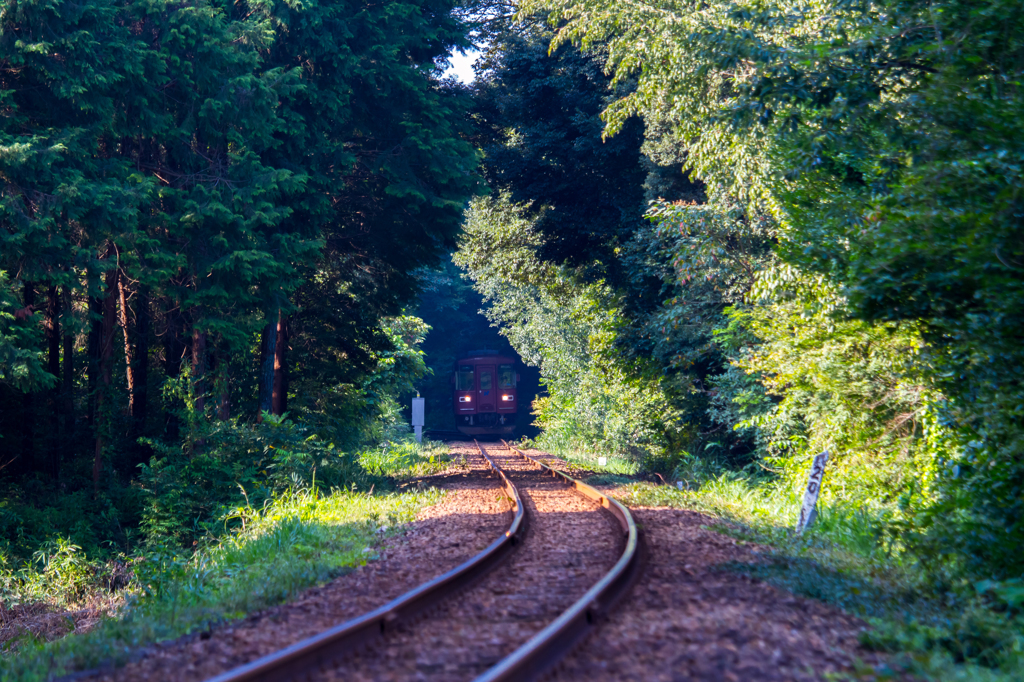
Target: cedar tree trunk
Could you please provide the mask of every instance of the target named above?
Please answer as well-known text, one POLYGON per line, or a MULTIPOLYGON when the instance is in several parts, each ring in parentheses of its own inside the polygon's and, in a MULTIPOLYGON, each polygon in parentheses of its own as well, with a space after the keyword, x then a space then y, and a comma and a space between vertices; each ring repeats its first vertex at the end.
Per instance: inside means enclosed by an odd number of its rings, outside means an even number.
POLYGON ((282 416, 287 409, 287 373, 286 354, 288 341, 287 334, 286 318, 279 311, 276 329, 276 339, 274 357, 274 372, 272 396, 272 413, 278 416, 282 416))
MULTIPOLYGON (((262 333, 261 352, 261 366, 259 380, 259 399, 257 421, 262 423, 263 413, 272 411, 272 402, 275 373, 276 349, 278 336, 276 323, 268 322, 262 333)), ((279 316, 279 310, 276 310, 271 320, 279 316)))
POLYGON ((94 488, 98 488, 105 443, 105 432, 109 427, 108 421, 104 416, 104 410, 112 379, 113 350, 114 334, 118 291, 119 269, 114 269, 106 274, 106 295, 103 301, 103 311, 98 342, 99 352, 99 367, 96 397, 95 432, 95 451, 92 474, 94 488))

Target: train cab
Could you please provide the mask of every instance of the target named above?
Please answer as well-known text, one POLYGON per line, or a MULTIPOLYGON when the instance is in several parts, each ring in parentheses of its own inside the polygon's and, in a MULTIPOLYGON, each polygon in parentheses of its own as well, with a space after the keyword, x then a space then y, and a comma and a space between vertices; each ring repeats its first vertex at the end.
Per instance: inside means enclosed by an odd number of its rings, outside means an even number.
POLYGON ((456 360, 452 377, 453 393, 453 408, 458 431, 469 436, 488 435, 514 435, 518 407, 516 359, 509 356, 501 355, 496 351, 481 350, 467 352, 456 360))

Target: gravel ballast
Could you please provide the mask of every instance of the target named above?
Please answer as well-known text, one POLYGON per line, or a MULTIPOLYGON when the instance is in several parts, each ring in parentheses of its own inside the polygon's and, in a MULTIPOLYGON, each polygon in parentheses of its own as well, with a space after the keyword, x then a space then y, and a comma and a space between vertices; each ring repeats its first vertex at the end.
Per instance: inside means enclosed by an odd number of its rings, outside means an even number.
POLYGON ((527 512, 528 524, 524 540, 511 559, 483 578, 478 584, 438 609, 434 614, 414 626, 400 630, 365 655, 354 658, 316 680, 346 681, 365 680, 427 680, 439 682, 473 679, 506 656, 557 617, 608 571, 622 553, 622 532, 612 515, 556 478, 543 474, 539 467, 499 446, 484 444, 489 454, 517 487, 527 512))
POLYGON ((438 487, 448 492, 440 503, 424 509, 406 531, 381 543, 379 558, 321 587, 309 590, 297 599, 203 633, 151 647, 139 658, 118 669, 108 670, 90 679, 114 680, 193 681, 204 680, 292 644, 376 608, 473 557, 507 529, 510 518, 497 481, 472 443, 452 446, 453 462, 465 455, 466 466, 421 479, 418 485, 438 487))

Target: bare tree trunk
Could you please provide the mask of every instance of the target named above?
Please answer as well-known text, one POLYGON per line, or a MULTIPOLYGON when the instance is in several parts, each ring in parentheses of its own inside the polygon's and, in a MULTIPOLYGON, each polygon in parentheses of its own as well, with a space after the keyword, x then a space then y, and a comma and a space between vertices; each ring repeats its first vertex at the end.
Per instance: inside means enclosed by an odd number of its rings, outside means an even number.
POLYGON ((98 489, 105 443, 105 431, 109 428, 104 413, 105 406, 112 380, 113 345, 119 278, 119 269, 114 269, 106 274, 106 295, 103 301, 103 314, 99 337, 99 368, 96 401, 95 430, 95 451, 92 474, 94 487, 98 489))
POLYGON ((72 327, 69 323, 72 315, 72 304, 70 290, 65 286, 62 291, 63 305, 65 317, 63 343, 63 386, 62 390, 63 406, 64 442, 68 443, 73 436, 75 428, 74 399, 74 343, 75 339, 72 327))
POLYGON ((118 277, 119 322, 123 333, 125 353, 126 376, 128 396, 128 408, 129 414, 134 415, 135 411, 136 370, 134 366, 134 357, 129 330, 128 313, 128 293, 127 289, 128 285, 125 277, 118 277))
POLYGON ((96 297, 89 297, 89 329, 87 355, 87 387, 88 391, 87 422, 95 431, 96 421, 96 402, 98 386, 98 378, 100 370, 101 341, 103 322, 103 299, 96 297))
MULTIPOLYGON (((168 378, 179 378, 181 370, 181 365, 186 349, 182 336, 182 320, 179 310, 173 309, 168 312, 168 324, 167 339, 165 343, 165 373, 168 378)), ((180 436, 180 424, 177 415, 169 409, 166 413, 166 421, 165 428, 168 440, 177 441, 180 436)))
POLYGON ((45 327, 48 350, 48 371, 56 378, 60 378, 60 326, 59 321, 60 309, 57 286, 49 286, 47 293, 47 301, 45 327))
POLYGON ((230 368, 228 360, 221 354, 219 354, 217 365, 217 381, 218 401, 217 416, 222 421, 227 421, 230 417, 230 379, 229 372, 230 368))
MULTIPOLYGON (((262 333, 261 354, 261 367, 259 381, 259 399, 257 421, 262 422, 264 412, 271 412, 275 375, 276 349, 278 337, 276 322, 270 321, 264 328, 262 333)), ((270 316, 271 320, 279 316, 279 310, 275 310, 274 314, 270 316)))
POLYGON ((287 409, 287 366, 286 362, 287 338, 286 320, 279 310, 276 328, 276 338, 274 358, 274 374, 272 394, 272 413, 280 417, 287 409))
POLYGON ((148 288, 141 286, 138 292, 138 301, 136 307, 135 351, 133 356, 135 368, 134 387, 134 399, 132 404, 133 438, 137 438, 143 434, 148 413, 148 377, 149 355, 149 339, 151 314, 148 288))
POLYGON ((206 362, 207 334, 194 329, 192 341, 192 375, 195 387, 196 395, 196 408, 199 413, 203 412, 205 408, 206 380, 206 362))
MULTIPOLYGON (((49 286, 47 293, 47 300, 45 326, 46 337, 48 349, 48 370, 55 378, 60 379, 60 353, 61 341, 59 317, 60 313, 60 307, 57 286, 49 286)), ((60 433, 61 391, 60 384, 55 384, 49 395, 49 412, 57 417, 54 427, 47 430, 49 468, 49 472, 54 479, 59 478, 60 468, 60 433)))
MULTIPOLYGON (((21 464, 20 469, 25 472, 34 470, 36 466, 35 455, 35 394, 31 391, 27 391, 22 394, 21 417, 18 425, 21 431, 21 464)), ((23 300, 25 309, 31 313, 35 303, 35 285, 31 282, 25 282, 23 286, 23 300)))

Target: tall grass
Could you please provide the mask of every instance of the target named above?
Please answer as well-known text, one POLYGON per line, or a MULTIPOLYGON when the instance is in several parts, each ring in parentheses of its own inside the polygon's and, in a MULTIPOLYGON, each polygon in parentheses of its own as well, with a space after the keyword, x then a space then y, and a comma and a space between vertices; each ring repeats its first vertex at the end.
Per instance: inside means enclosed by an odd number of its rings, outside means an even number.
POLYGON ((614 481, 616 476, 635 476, 642 468, 635 458, 623 453, 601 453, 564 438, 560 438, 545 432, 541 437, 534 441, 525 438, 521 443, 521 447, 539 449, 565 460, 577 469, 601 475, 610 481, 614 481), (606 459, 602 465, 601 458, 606 459))
POLYGON ((448 448, 444 443, 427 439, 420 443, 410 439, 403 440, 388 440, 374 447, 364 449, 358 456, 358 463, 370 474, 376 476, 385 476, 399 480, 428 475, 442 471, 449 466, 448 448))

